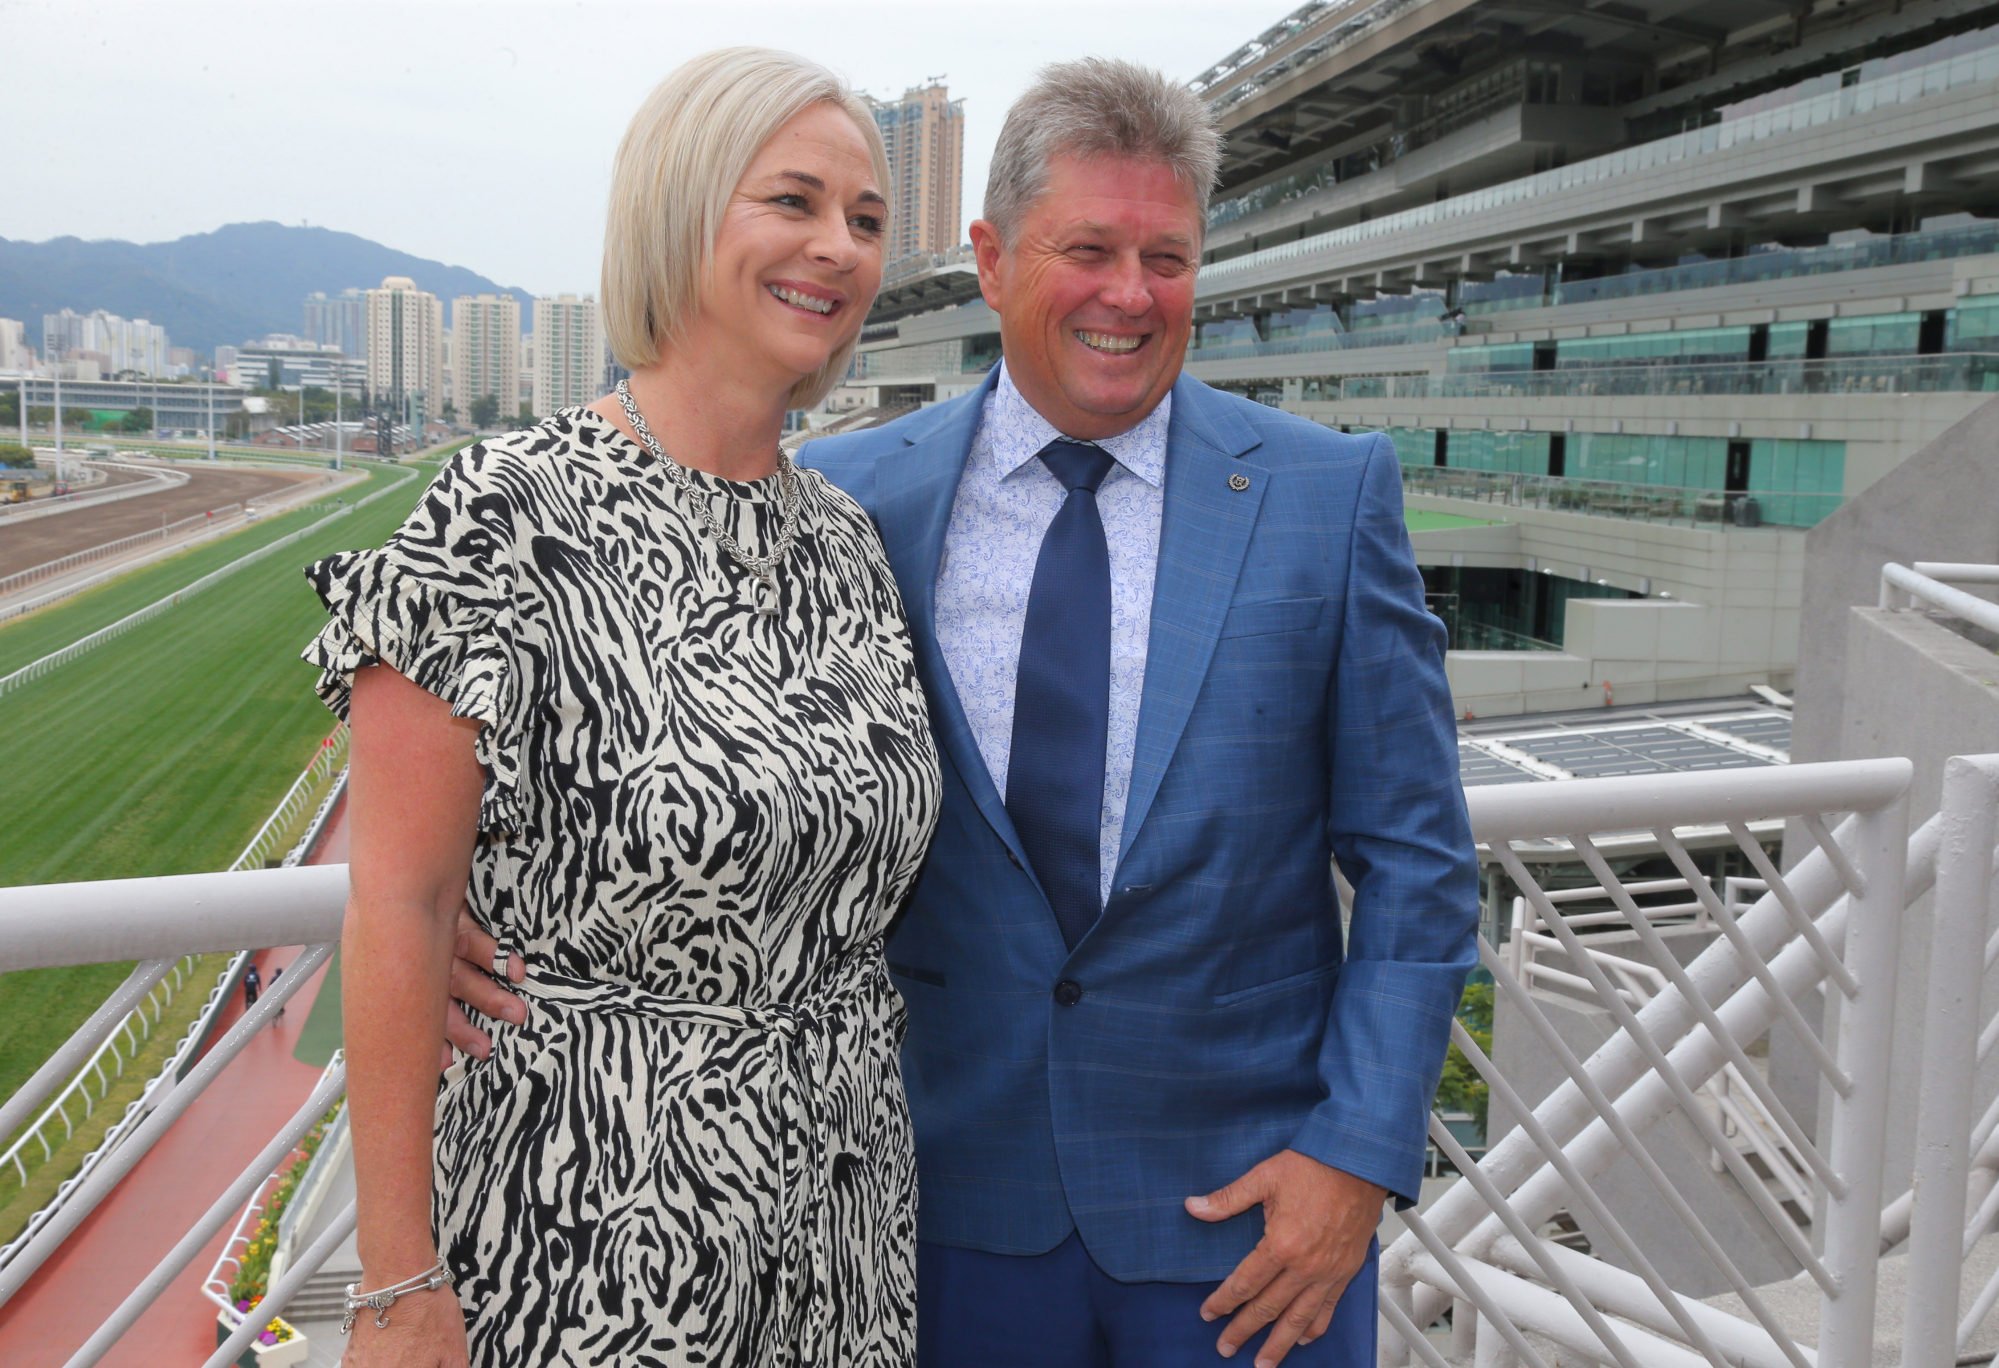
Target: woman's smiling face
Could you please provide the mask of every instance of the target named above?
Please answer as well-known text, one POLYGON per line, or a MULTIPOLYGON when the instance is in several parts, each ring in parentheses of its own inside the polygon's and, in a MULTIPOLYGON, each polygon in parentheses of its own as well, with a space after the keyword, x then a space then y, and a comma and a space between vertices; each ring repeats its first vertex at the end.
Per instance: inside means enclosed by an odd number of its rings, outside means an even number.
POLYGON ((732 193, 718 228, 694 323, 680 344, 697 346, 745 377, 768 373, 773 384, 787 387, 817 370, 858 334, 880 284, 886 208, 865 139, 848 114, 836 105, 821 102, 784 123, 757 153, 732 193))

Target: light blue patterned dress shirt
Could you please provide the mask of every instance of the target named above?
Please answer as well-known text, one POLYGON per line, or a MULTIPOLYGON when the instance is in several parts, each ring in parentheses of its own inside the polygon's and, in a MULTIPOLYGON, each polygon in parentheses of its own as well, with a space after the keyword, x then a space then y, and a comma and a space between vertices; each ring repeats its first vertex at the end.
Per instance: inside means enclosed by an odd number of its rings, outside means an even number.
MULTIPOLYGON (((1059 433, 1016 389, 1002 361, 999 378, 985 405, 953 503, 936 585, 936 635, 979 751, 1002 798, 1006 793, 1018 666, 1024 620, 1041 542, 1067 492, 1037 456, 1059 433)), ((1101 894, 1109 898, 1126 810, 1145 669, 1164 500, 1164 470, 1171 401, 1170 392, 1150 415, 1123 434, 1097 442, 1115 461, 1096 498, 1107 538, 1112 596, 1110 691, 1100 854, 1101 894)))

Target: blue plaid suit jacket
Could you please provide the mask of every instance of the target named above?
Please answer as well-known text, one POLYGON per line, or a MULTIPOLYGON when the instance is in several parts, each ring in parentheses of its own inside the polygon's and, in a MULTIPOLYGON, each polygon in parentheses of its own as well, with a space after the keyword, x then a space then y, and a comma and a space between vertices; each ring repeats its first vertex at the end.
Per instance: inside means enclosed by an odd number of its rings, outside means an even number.
POLYGON ((1462 983, 1476 959, 1477 871, 1458 774, 1441 624, 1427 611, 1402 516, 1399 464, 1385 435, 1347 436, 1181 377, 1173 391, 1161 547, 1128 813, 1111 898, 1097 926, 1070 952, 1035 880, 965 719, 934 636, 934 584, 950 510, 988 387, 876 429, 812 442, 802 458, 848 492, 875 518, 900 586, 944 763, 945 799, 938 836, 887 954, 912 1018, 902 1060, 917 1137, 922 1239, 997 1252, 1041 1254, 1077 1230, 1100 1267, 1121 1280, 1199 1281, 1224 1277, 1261 1236, 1260 1211, 1214 1226, 1186 1215, 1182 1198, 1211 1191, 1288 1146, 1413 1200, 1419 1187, 1428 1113, 1462 983), (1331 870, 1334 856, 1356 893, 1344 936, 1331 870), (1073 1005, 1053 995, 1063 981, 1082 989, 1073 1005))

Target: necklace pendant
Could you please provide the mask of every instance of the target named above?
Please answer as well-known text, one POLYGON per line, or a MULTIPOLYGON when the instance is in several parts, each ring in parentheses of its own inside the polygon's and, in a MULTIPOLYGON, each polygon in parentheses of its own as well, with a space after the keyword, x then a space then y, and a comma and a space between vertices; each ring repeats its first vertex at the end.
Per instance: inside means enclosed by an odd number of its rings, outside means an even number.
POLYGON ((765 617, 776 617, 778 613, 778 593, 775 577, 755 576, 753 580, 753 587, 751 591, 752 602, 758 614, 765 617))

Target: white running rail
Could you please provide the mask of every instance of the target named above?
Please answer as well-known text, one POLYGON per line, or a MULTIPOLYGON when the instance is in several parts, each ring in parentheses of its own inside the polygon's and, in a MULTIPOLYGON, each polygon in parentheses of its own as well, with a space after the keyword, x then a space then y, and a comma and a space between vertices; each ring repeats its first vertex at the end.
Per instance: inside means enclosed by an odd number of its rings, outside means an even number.
POLYGON ((416 472, 412 471, 349 505, 345 505, 301 529, 259 547, 138 610, 0 678, 0 698, 15 689, 40 678, 98 646, 174 608, 188 598, 292 544, 315 533, 335 521, 400 488, 416 472))
POLYGON ((0 577, 0 595, 4 595, 62 573, 118 555, 151 542, 163 542, 192 527, 212 524, 214 519, 241 511, 244 503, 236 501, 96 546, 70 553, 57 559, 0 577))

